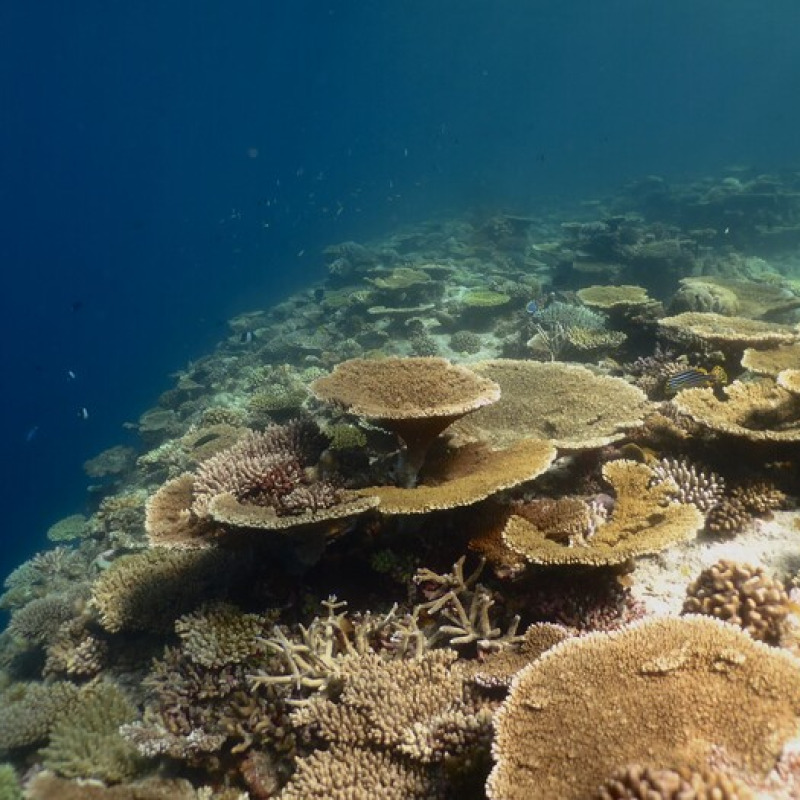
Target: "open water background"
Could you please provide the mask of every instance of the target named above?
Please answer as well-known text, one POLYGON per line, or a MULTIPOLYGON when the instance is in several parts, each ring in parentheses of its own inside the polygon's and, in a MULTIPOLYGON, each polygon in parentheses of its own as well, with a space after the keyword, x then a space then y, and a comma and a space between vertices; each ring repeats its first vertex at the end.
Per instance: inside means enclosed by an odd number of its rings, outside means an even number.
POLYGON ((121 425, 138 417, 169 385, 168 374, 209 349, 226 333, 225 319, 242 310, 268 305, 325 276, 319 251, 330 242, 373 237, 427 217, 502 209, 528 213, 565 199, 592 198, 641 175, 692 176, 713 173, 732 163, 752 164, 765 171, 800 164, 800 5, 794 0, 400 0, 315 0, 218 2, 83 0, 68 2, 0 3, 0 382, 0 508, 0 577, 45 544, 46 527, 67 514, 85 510, 87 498, 82 462, 107 447, 136 440, 121 425))

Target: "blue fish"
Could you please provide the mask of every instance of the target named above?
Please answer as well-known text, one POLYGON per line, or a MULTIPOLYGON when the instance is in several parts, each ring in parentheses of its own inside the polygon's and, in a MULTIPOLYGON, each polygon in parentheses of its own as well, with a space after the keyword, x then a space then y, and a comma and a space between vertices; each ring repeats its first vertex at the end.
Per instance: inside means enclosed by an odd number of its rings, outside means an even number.
POLYGON ((538 313, 540 309, 538 302, 536 300, 532 300, 527 303, 526 308, 527 313, 534 315, 538 313))
POLYGON ((727 377, 723 369, 717 366, 712 369, 711 372, 699 367, 692 367, 684 369, 670 376, 667 380, 665 386, 667 393, 672 394, 676 394, 680 391, 687 388, 708 387, 719 384, 721 385, 727 382, 727 377))

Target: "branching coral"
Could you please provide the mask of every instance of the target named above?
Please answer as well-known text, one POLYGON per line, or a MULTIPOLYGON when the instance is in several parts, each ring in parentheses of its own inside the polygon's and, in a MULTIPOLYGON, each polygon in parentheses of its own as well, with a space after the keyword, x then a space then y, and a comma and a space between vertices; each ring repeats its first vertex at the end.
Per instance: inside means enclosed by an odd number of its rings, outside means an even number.
POLYGON ((654 475, 654 483, 670 482, 678 488, 674 496, 679 503, 689 503, 696 506, 701 512, 707 513, 721 500, 724 490, 724 481, 719 475, 703 470, 685 459, 679 459, 668 457, 663 457, 650 466, 654 475))
POLYGON ((644 798, 651 800, 751 800, 754 796, 749 789, 734 778, 721 773, 708 770, 682 769, 678 770, 666 769, 652 769, 634 764, 616 772, 613 776, 606 780, 594 796, 592 800, 640 800, 644 798))
POLYGON ((0 695, 0 750, 10 750, 40 743, 46 740, 55 722, 60 716, 73 712, 79 705, 81 696, 79 687, 67 682, 13 684, 0 695))
POLYGON ((134 748, 118 734, 119 725, 130 723, 137 715, 136 709, 114 684, 100 682, 81 691, 80 704, 67 716, 62 715, 51 730, 49 745, 41 751, 42 762, 49 769, 68 778, 93 778, 109 783, 117 783, 132 779, 141 771, 143 765, 134 748))

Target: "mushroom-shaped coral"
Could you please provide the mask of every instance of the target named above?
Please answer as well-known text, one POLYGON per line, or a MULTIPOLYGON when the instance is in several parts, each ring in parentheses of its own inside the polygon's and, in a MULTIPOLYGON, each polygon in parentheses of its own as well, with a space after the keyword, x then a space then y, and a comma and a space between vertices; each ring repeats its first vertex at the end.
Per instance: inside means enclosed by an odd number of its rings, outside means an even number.
POLYGON ((678 341, 689 341, 696 340, 726 350, 741 350, 748 347, 766 347, 795 341, 798 337, 798 331, 790 326, 750 319, 743 317, 725 316, 717 313, 686 312, 673 316, 661 318, 658 322, 661 332, 668 338, 678 341))
POLYGON ((497 359, 470 365, 475 372, 500 385, 501 399, 492 406, 482 409, 455 424, 451 431, 457 441, 483 440, 495 447, 504 447, 520 439, 533 438, 548 440, 557 447, 567 449, 584 449, 600 447, 623 438, 626 430, 640 426, 649 406, 646 396, 641 390, 618 378, 597 375, 584 367, 557 362, 549 363, 504 359, 497 359))
POLYGON ((654 769, 705 769, 715 746, 750 774, 763 778, 772 768, 785 742, 795 735, 800 715, 800 660, 754 640, 732 626, 703 616, 649 619, 609 633, 594 633, 560 642, 515 677, 509 697, 495 718, 496 733, 492 751, 497 762, 487 784, 490 800, 527 800, 530 796, 580 800, 591 797, 620 764, 646 763, 654 769))
POLYGON ((746 383, 737 381, 722 389, 726 398, 720 401, 711 388, 695 388, 680 392, 672 402, 678 411, 709 430, 754 442, 791 442, 800 441, 800 399, 768 378, 746 383))
POLYGON ((776 382, 778 386, 795 395, 800 395, 800 369, 787 369, 780 372, 777 377, 776 382))
POLYGON ((387 515, 422 514, 437 510, 444 510, 473 505, 499 492, 533 480, 548 469, 556 457, 556 450, 550 443, 529 438, 503 450, 494 451, 477 443, 449 450, 441 457, 426 465, 420 481, 416 487, 374 486, 363 490, 368 496, 377 498, 380 513, 387 515))
POLYGON ((655 483, 656 474, 646 465, 627 460, 616 460, 605 465, 603 475, 613 488, 616 497, 610 519, 604 522, 601 516, 591 514, 591 508, 587 507, 584 516, 577 515, 572 508, 564 507, 560 520, 556 508, 553 519, 546 525, 540 520, 532 521, 524 516, 524 509, 518 509, 509 517, 502 534, 504 543, 531 563, 552 565, 579 564, 602 566, 622 563, 633 557, 658 552, 673 544, 694 537, 704 524, 703 513, 692 503, 670 502, 678 490, 673 482, 655 483), (585 517, 586 523, 582 535, 574 530, 585 517))
POLYGON ((353 359, 339 364, 330 375, 318 379, 311 384, 311 390, 319 400, 340 405, 355 415, 372 420, 397 434, 405 446, 404 458, 399 470, 401 486, 413 486, 431 443, 443 431, 462 416, 497 401, 500 396, 499 387, 490 379, 477 375, 469 369, 436 357, 392 358, 378 360, 353 359))
POLYGON ((789 611, 789 597, 782 584, 767 574, 763 568, 724 559, 701 572, 697 579, 689 585, 683 608, 685 613, 707 615, 738 625, 754 638, 774 644, 778 642, 789 611))
POLYGON ((578 290, 577 296, 585 306, 601 311, 616 310, 627 310, 648 305, 654 302, 648 295, 645 288, 633 285, 594 285, 578 290))

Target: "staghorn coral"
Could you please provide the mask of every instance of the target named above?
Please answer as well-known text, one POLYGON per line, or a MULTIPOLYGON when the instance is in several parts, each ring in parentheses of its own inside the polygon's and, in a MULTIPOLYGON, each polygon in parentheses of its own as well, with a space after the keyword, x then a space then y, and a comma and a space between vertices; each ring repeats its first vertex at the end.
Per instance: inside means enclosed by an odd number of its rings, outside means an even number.
POLYGON ((654 769, 635 765, 631 765, 615 772, 599 789, 593 796, 592 800, 668 800, 753 800, 754 796, 750 790, 738 780, 716 771, 685 768, 679 770, 665 769, 654 769))
POLYGON ((119 735, 118 729, 121 725, 129 723, 138 715, 136 709, 120 690, 111 683, 100 682, 82 690, 79 703, 71 713, 61 716, 51 729, 49 744, 41 752, 42 763, 47 768, 58 774, 68 778, 88 778, 101 780, 107 783, 119 783, 132 779, 141 772, 143 764, 135 749, 119 735))
POLYGON ((704 769, 714 743, 755 776, 768 774, 786 741, 794 735, 800 714, 800 663, 790 655, 755 641, 734 627, 706 617, 658 618, 633 624, 611 633, 596 633, 569 639, 555 646, 515 677, 510 694, 496 717, 493 752, 496 762, 486 787, 490 800, 514 800, 531 797, 557 797, 561 800, 581 800, 592 795, 621 763, 647 763, 656 767, 704 769))
POLYGON ((41 743, 47 739, 55 722, 63 715, 72 713, 79 705, 81 696, 79 687, 67 682, 13 684, 0 693, 0 750, 11 750, 41 743))
POLYGON ((578 564, 601 566, 623 563, 632 557, 658 552, 673 544, 692 538, 704 525, 703 515, 694 505, 668 501, 678 492, 675 483, 669 482, 654 484, 654 472, 646 465, 622 459, 605 464, 602 475, 615 491, 615 501, 608 522, 601 521, 581 539, 560 533, 556 536, 515 513, 508 519, 502 534, 505 543, 533 564, 578 564))
POLYGON ((490 612, 495 603, 492 593, 484 586, 477 582, 485 564, 483 559, 470 575, 465 576, 463 570, 465 560, 463 556, 454 564, 452 572, 440 575, 426 568, 418 570, 413 580, 427 601, 414 607, 415 618, 423 614, 436 620, 438 624, 437 629, 428 642, 429 647, 445 640, 450 647, 475 644, 479 650, 499 646, 504 643, 516 641, 516 630, 519 618, 513 617, 505 634, 498 627, 490 612))
POLYGON ((402 441, 405 448, 398 472, 400 486, 413 487, 433 440, 456 420, 477 409, 495 403, 501 394, 493 381, 477 375, 465 367, 452 364, 442 358, 392 358, 379 360, 354 359, 339 364, 330 375, 318 379, 311 384, 311 391, 319 400, 341 406, 357 416, 372 420, 395 433, 402 441))
POLYGON ((454 424, 450 432, 457 441, 486 440, 494 447, 504 447, 527 437, 548 440, 557 447, 579 449, 600 447, 622 438, 627 430, 640 426, 649 405, 642 391, 618 378, 596 375, 584 367, 559 363, 547 363, 504 359, 473 363, 472 369, 497 383, 502 394, 500 401, 454 424))
POLYGON ((178 550, 152 549, 117 559, 97 580, 92 587, 92 605, 97 610, 103 627, 110 632, 125 630, 148 630, 161 631, 170 630, 176 617, 198 604, 212 588, 225 580, 225 570, 231 557, 217 550, 178 550))
POLYGON ((781 583, 767 574, 763 568, 723 559, 706 569, 689 585, 683 607, 684 613, 708 615, 739 626, 755 639, 775 644, 779 641, 789 612, 789 596, 781 583))
POLYGON ((650 465, 654 476, 653 483, 672 483, 678 488, 674 496, 679 503, 689 503, 696 506, 700 511, 706 513, 719 503, 724 491, 724 479, 712 472, 706 472, 687 460, 668 457, 664 457, 650 465))

